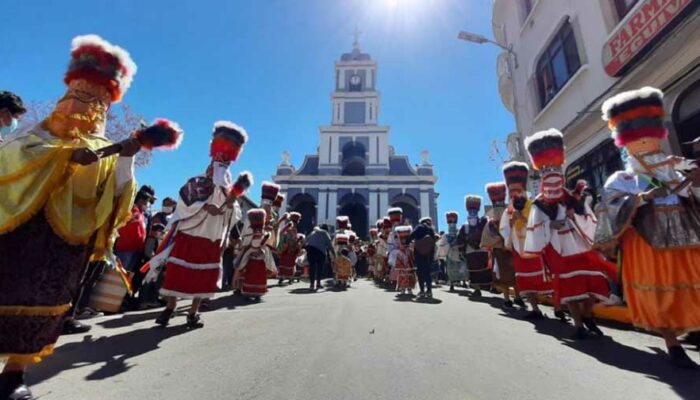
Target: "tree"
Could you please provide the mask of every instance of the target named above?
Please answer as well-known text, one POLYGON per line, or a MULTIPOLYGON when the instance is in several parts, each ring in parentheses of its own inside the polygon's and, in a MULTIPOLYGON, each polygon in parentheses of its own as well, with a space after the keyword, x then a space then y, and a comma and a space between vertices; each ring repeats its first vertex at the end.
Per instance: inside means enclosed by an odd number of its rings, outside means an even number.
MULTIPOLYGON (((120 103, 111 106, 107 116, 105 136, 113 142, 118 142, 128 138, 140 125, 144 118, 141 114, 136 113, 128 104, 120 103)), ((32 101, 25 104, 28 111, 24 114, 18 131, 21 132, 36 125, 45 119, 53 110, 55 105, 55 101, 32 101)), ((135 167, 142 167, 148 165, 151 159, 151 151, 140 151, 135 158, 135 167)))

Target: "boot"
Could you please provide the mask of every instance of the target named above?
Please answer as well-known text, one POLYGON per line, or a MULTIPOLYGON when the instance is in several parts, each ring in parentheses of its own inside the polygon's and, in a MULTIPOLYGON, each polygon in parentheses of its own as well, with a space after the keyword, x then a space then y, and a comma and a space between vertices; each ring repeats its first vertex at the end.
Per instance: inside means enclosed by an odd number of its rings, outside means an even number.
POLYGON ((85 333, 91 330, 91 326, 82 323, 78 321, 73 318, 69 318, 64 321, 62 332, 63 335, 85 333))
POLYGON ((569 320, 565 312, 561 310, 555 310, 554 314, 556 318, 557 318, 563 323, 568 323, 569 320))
POLYGON ((188 328, 193 329, 202 328, 204 325, 199 314, 189 314, 188 312, 187 318, 187 322, 186 324, 188 328))
POLYGON ((513 308, 514 306, 512 301, 510 300, 505 300, 503 304, 504 308, 513 308))
POLYGON ((165 308, 157 318, 155 322, 162 327, 166 327, 169 323, 170 318, 171 318, 174 311, 175 310, 171 309, 165 308))
POLYGON ((526 306, 522 298, 518 297, 516 297, 514 301, 514 304, 522 308, 526 308, 526 306))
POLYGON ((604 334, 597 325, 595 321, 592 317, 588 317, 590 318, 585 318, 583 319, 583 323, 588 330, 593 333, 600 336, 604 336, 604 334))
POLYGON ((24 374, 21 372, 6 372, 1 374, 0 375, 0 399, 15 400, 35 400, 24 381, 24 374))
POLYGON ((481 297, 482 295, 481 290, 477 288, 477 290, 476 288, 472 294, 473 297, 481 297))

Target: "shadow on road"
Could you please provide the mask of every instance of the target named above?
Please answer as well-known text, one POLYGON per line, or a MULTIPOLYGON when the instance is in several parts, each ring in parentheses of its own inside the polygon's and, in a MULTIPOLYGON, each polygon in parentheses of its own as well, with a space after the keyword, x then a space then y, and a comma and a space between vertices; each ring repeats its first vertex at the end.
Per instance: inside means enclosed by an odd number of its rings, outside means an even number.
MULTIPOLYGON (((578 341, 571 339, 574 329, 572 325, 562 323, 558 320, 546 318, 541 320, 531 321, 523 320, 519 317, 523 314, 517 311, 501 314, 505 317, 516 319, 522 322, 527 322, 532 324, 537 332, 556 338, 564 345, 588 355, 596 359, 600 362, 617 368, 645 375, 650 378, 668 385, 683 399, 697 399, 700 392, 700 371, 684 370, 674 367, 668 362, 665 350, 658 347, 648 347, 652 352, 645 351, 614 341, 611 337, 593 338, 578 341)), ((690 351, 691 358, 696 359, 698 354, 690 351)), ((492 303, 484 298, 479 302, 492 303)), ((610 326, 614 324, 604 324, 610 326)))
POLYGON ((56 351, 54 356, 46 358, 43 362, 33 367, 28 377, 32 385, 50 379, 63 371, 81 367, 99 364, 104 364, 99 368, 86 376, 84 380, 103 380, 124 373, 136 365, 127 361, 132 358, 158 349, 160 342, 188 331, 182 318, 182 324, 165 328, 156 327, 140 329, 119 334, 114 336, 102 337, 95 340, 92 335, 86 335, 82 342, 70 343, 60 346, 56 351))
POLYGON ((225 309, 232 310, 238 307, 242 307, 255 304, 259 304, 261 301, 252 301, 242 296, 232 294, 232 295, 221 297, 208 301, 206 308, 202 308, 201 311, 204 313, 215 311, 221 309, 225 309))
POLYGON ((288 292, 292 294, 313 294, 318 293, 318 292, 309 288, 296 288, 298 289, 293 289, 289 291, 288 292))
POLYGON ((442 300, 435 298, 417 298, 414 302, 414 303, 419 304, 427 304, 432 305, 441 304, 442 300))

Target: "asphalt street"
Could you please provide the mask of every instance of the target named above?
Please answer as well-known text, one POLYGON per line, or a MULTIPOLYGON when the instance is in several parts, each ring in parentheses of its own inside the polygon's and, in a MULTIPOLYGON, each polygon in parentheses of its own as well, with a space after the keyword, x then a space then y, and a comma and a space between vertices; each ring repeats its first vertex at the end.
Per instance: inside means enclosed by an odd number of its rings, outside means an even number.
MULTIPOLYGON (((503 311, 498 296, 468 297, 464 291, 449 294, 444 286, 435 290, 437 300, 430 304, 395 298, 395 294, 366 281, 358 281, 347 291, 309 293, 303 283, 278 288, 274 285, 260 303, 248 303, 227 293, 213 299, 203 317, 205 328, 189 331, 184 327, 185 317, 180 313, 165 330, 153 326, 160 309, 87 320, 94 327, 88 335, 63 336, 54 355, 32 369, 29 378, 34 392, 41 400, 209 399, 446 399, 473 400, 496 399, 700 399, 700 373, 675 369, 660 355, 664 342, 657 337, 621 327, 602 326, 609 337, 578 342, 568 340, 572 328, 552 318, 534 323, 520 320, 523 310, 503 311)), ((692 348, 691 357, 700 362, 697 350, 692 348)))

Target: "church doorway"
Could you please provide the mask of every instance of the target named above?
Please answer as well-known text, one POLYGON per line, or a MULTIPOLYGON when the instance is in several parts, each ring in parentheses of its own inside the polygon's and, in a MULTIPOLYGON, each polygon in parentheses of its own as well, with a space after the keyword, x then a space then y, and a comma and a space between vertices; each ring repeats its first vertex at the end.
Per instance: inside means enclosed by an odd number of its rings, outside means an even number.
POLYGON ((366 148, 359 142, 350 142, 343 147, 342 152, 342 175, 349 176, 361 176, 365 175, 366 155, 366 148))
POLYGON ((294 211, 299 212, 302 216, 301 220, 297 229, 298 229, 299 233, 308 234, 311 232, 316 222, 316 204, 314 198, 307 194, 298 194, 291 199, 288 204, 289 204, 288 211, 294 211))
POLYGON ((391 202, 391 207, 400 207, 403 211, 404 222, 412 226, 416 226, 421 217, 417 201, 411 196, 407 195, 399 195, 391 202))
POLYGON ((344 196, 339 203, 338 216, 347 216, 349 219, 352 226, 352 230, 361 238, 366 239, 368 235, 368 215, 366 201, 360 194, 349 194, 344 196))

